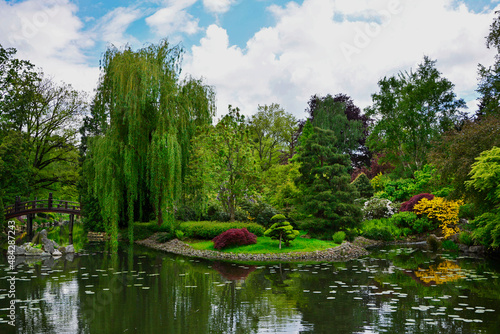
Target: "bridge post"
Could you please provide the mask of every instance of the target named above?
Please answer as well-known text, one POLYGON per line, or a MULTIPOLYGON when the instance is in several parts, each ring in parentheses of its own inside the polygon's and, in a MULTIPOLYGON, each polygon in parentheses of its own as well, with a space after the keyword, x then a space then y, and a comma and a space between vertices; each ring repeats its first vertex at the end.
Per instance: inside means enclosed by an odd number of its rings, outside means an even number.
POLYGON ((73 244, 73 232, 74 218, 74 214, 70 214, 69 229, 69 244, 73 244))
POLYGON ((34 214, 27 214, 27 232, 28 240, 30 240, 31 241, 33 237, 33 220, 34 214))
POLYGON ((14 212, 16 212, 20 211, 20 197, 18 196, 16 196, 14 207, 14 212))
POLYGON ((48 209, 51 209, 52 207, 53 198, 52 197, 52 193, 49 193, 48 202, 48 209))

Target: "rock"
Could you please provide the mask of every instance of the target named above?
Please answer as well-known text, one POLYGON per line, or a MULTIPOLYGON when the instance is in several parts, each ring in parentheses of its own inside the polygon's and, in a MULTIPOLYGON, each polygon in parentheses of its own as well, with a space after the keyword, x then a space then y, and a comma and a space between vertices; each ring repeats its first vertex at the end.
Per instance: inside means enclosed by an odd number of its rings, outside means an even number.
POLYGON ((13 246, 15 247, 14 251, 14 255, 18 256, 23 255, 27 254, 26 253, 26 252, 25 248, 17 246, 13 246))
POLYGON ((74 260, 74 253, 66 253, 65 258, 67 260, 71 262, 74 260))
POLYGON ((62 253, 62 254, 66 253, 66 248, 62 246, 61 246, 56 249, 62 253))
POLYGON ((467 252, 469 251, 469 247, 468 246, 463 244, 460 244, 458 245, 461 252, 467 252))
POLYGON ((427 239, 427 243, 430 250, 434 252, 436 252, 441 246, 441 241, 433 234, 431 234, 427 239))
POLYGON ((32 244, 36 245, 40 243, 41 238, 40 237, 40 233, 36 233, 32 240, 32 244))
POLYGON ((383 244, 383 242, 381 241, 368 239, 361 236, 359 236, 355 238, 352 244, 356 245, 357 246, 365 248, 370 247, 378 246, 383 244))
POLYGON ((53 241, 49 239, 46 236, 41 239, 41 242, 43 246, 44 251, 50 254, 52 254, 54 251, 54 246, 53 241))
POLYGON ((69 245, 66 247, 66 253, 73 253, 75 252, 73 244, 69 245))
POLYGON ((62 253, 58 250, 57 249, 53 251, 52 256, 56 257, 61 256, 62 256, 62 253))
POLYGON ((46 252, 42 252, 40 255, 42 257, 49 257, 52 255, 46 252))
POLYGON ((41 249, 30 247, 32 246, 28 246, 25 250, 26 251, 25 255, 28 256, 40 256, 44 253, 41 249))
POLYGON ((47 230, 44 229, 39 232, 41 238, 42 238, 46 237, 46 239, 48 234, 47 230))
POLYGON ((484 246, 470 246, 468 250, 469 252, 474 253, 483 253, 484 251, 484 246))
POLYGON ((459 242, 459 234, 457 233, 451 236, 450 237, 449 239, 453 241, 454 243, 458 244, 459 242))

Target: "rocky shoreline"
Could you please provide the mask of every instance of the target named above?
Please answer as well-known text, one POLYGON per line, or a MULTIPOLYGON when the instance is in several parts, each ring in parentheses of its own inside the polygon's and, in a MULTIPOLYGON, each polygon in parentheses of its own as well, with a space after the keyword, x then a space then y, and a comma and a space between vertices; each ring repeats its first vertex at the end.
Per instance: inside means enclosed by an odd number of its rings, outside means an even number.
POLYGON ((342 262, 358 258, 369 254, 369 252, 364 248, 348 242, 344 242, 340 246, 320 251, 308 252, 295 252, 275 254, 241 254, 224 253, 216 251, 204 250, 196 250, 189 245, 177 239, 164 243, 157 243, 155 234, 144 240, 136 241, 136 243, 145 246, 155 249, 182 255, 186 256, 220 260, 245 261, 319 261, 342 262))

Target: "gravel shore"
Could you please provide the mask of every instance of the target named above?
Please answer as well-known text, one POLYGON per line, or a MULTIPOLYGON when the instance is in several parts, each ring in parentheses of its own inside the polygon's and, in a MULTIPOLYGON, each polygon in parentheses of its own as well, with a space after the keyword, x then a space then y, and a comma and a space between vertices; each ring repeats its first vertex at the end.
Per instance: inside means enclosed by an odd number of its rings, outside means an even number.
POLYGON ((135 243, 159 250, 192 257, 197 257, 209 259, 244 261, 295 261, 299 260, 304 261, 326 261, 337 262, 350 260, 370 254, 365 248, 355 245, 349 242, 344 242, 340 246, 320 251, 308 252, 300 252, 273 254, 240 254, 224 253, 216 251, 204 250, 197 250, 185 243, 177 239, 164 243, 160 243, 156 242, 156 234, 148 238, 135 243))

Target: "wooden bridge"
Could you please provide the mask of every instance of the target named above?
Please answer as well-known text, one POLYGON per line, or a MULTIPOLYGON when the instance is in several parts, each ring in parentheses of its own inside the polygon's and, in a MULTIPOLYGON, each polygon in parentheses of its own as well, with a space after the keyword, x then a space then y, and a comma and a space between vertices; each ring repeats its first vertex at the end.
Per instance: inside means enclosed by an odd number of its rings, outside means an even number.
POLYGON ((70 224, 69 228, 70 234, 70 242, 72 242, 72 234, 74 219, 74 215, 81 216, 81 203, 62 200, 54 200, 51 192, 49 194, 49 198, 46 200, 40 200, 36 199, 22 202, 18 196, 15 202, 13 205, 9 205, 5 207, 5 218, 8 219, 27 215, 27 233, 30 238, 32 236, 33 218, 36 213, 51 212, 70 214, 70 224))

